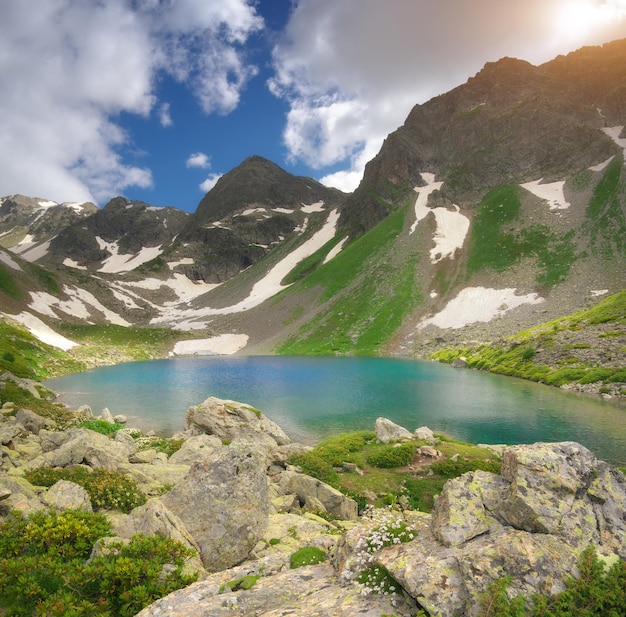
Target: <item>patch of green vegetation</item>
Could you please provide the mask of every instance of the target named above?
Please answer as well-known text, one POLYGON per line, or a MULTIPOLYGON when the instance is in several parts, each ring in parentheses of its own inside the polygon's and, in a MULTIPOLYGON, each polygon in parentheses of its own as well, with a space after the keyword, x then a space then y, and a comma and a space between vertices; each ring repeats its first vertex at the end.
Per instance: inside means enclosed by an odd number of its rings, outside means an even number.
POLYGON ((407 210, 406 206, 393 212, 377 226, 344 248, 334 259, 318 268, 298 283, 297 289, 307 289, 317 287, 321 288, 320 303, 326 303, 317 316, 276 351, 281 354, 307 354, 330 355, 352 353, 360 355, 373 355, 391 338, 407 315, 422 301, 413 258, 396 263, 393 258, 391 247, 403 228, 407 210))
POLYGON ((56 276, 51 271, 32 263, 27 266, 30 272, 37 280, 44 290, 52 295, 59 295, 61 292, 61 286, 56 276))
POLYGON ((220 588, 220 594, 228 590, 233 591, 243 590, 247 590, 252 589, 260 577, 260 575, 248 575, 241 578, 233 580, 228 582, 220 588))
POLYGON ((574 190, 578 191, 582 191, 586 189, 591 183, 593 176, 592 172, 588 169, 584 169, 573 176, 571 180, 571 185, 574 190))
POLYGON ((14 273, 9 267, 0 262, 0 292, 5 294, 14 300, 18 300, 24 298, 24 292, 22 291, 17 283, 14 273))
POLYGON ((363 588, 366 593, 371 593, 383 595, 392 594, 400 590, 400 585, 396 582, 383 565, 379 564, 375 564, 363 570, 358 576, 357 581, 363 588))
POLYGON ((125 426, 120 423, 111 423, 104 420, 88 420, 82 422, 77 426, 80 428, 85 428, 104 435, 112 435, 125 426))
POLYGON ((157 435, 152 437, 142 437, 138 442, 138 449, 141 450, 153 449, 159 452, 165 453, 169 457, 181 448, 185 440, 183 439, 158 437, 157 435))
POLYGON ((586 212, 586 229, 590 237, 592 247, 598 254, 611 256, 617 252, 622 255, 626 253, 626 219, 622 210, 620 195, 622 196, 626 190, 622 179, 623 169, 623 161, 621 157, 616 158, 608 165, 602 178, 596 186, 586 212))
POLYGON ((344 238, 338 234, 332 239, 311 255, 300 262, 291 270, 281 282, 284 285, 289 285, 306 277, 319 267, 330 252, 344 238))
POLYGON ((415 449, 415 445, 411 443, 405 443, 397 445, 387 445, 379 449, 367 457, 367 463, 375 467, 387 469, 392 468, 404 467, 410 463, 414 455, 415 449))
POLYGON ((497 271, 502 271, 510 267, 517 262, 521 254, 521 248, 514 234, 509 231, 504 231, 504 227, 513 223, 519 219, 521 207, 519 196, 519 188, 515 185, 506 185, 491 191, 485 196, 477 207, 473 220, 469 236, 469 250, 467 270, 469 276, 488 268, 492 268, 497 271))
POLYGON ((77 372, 85 368, 84 364, 78 362, 66 353, 40 341, 23 328, 0 319, 0 372, 8 371, 18 377, 38 380, 42 380, 65 372, 77 372))
POLYGON ((507 185, 489 192, 480 203, 473 219, 469 240, 469 250, 467 270, 468 277, 489 268, 501 272, 512 266, 523 258, 534 257, 537 261, 537 283, 543 287, 552 287, 562 281, 567 275, 576 257, 573 231, 561 236, 554 233, 545 225, 532 225, 514 233, 510 226, 519 219, 521 208, 518 186, 507 185))
POLYGON ((103 515, 73 510, 60 513, 37 511, 26 519, 11 515, 0 527, 0 612, 8 617, 45 615, 49 617, 71 616, 75 617, 110 616, 130 617, 156 600, 195 581, 198 575, 183 574, 184 560, 195 553, 172 539, 159 536, 133 536, 129 542, 112 542, 107 545, 106 554, 89 559, 96 541, 111 535, 110 524, 103 515))
MULTIPOLYGON (((547 347, 554 349, 555 337, 559 332, 566 330, 573 332, 582 331, 588 326, 610 323, 614 323, 618 326, 626 323, 626 291, 621 291, 602 300, 592 307, 554 321, 548 322, 521 332, 497 344, 485 344, 472 347, 445 348, 432 354, 431 358, 442 362, 451 363, 462 357, 470 368, 518 377, 559 387, 565 384, 574 383, 584 384, 597 382, 610 383, 618 383, 626 380, 626 370, 620 366, 606 367, 590 366, 573 356, 563 358, 554 366, 536 363, 536 348, 547 347)), ((584 349, 589 347, 589 342, 566 344, 561 348, 576 349, 584 349)))
POLYGON ((83 487, 89 495, 92 506, 96 510, 101 508, 119 510, 126 513, 145 503, 146 499, 135 481, 121 473, 108 471, 102 468, 90 469, 82 467, 65 468, 61 469, 41 467, 26 470, 25 477, 33 485, 50 487, 60 480, 65 480, 73 482, 83 487))
POLYGON ((338 435, 325 440, 305 453, 293 456, 290 462, 301 467, 303 472, 329 484, 356 500, 361 511, 366 506, 365 491, 378 495, 376 506, 395 504, 400 496, 405 495, 413 507, 427 512, 432 509, 434 495, 439 493, 446 480, 471 470, 481 469, 497 473, 499 462, 491 451, 485 448, 452 440, 442 436, 437 447, 447 458, 456 457, 458 461, 441 461, 441 466, 438 470, 432 462, 421 465, 417 477, 414 469, 406 469, 408 452, 413 460, 414 449, 423 442, 410 442, 397 448, 377 441, 374 433, 369 430, 338 435), (362 472, 358 474, 338 471, 344 462, 355 463, 362 472), (393 467, 376 467, 371 462, 378 463, 379 459, 393 467))
POLYGON ((596 616, 600 617, 626 615, 626 561, 618 560, 608 567, 598 555, 593 547, 589 547, 582 554, 578 563, 579 577, 569 577, 566 582, 566 590, 553 596, 535 595, 529 598, 521 596, 513 598, 508 597, 507 590, 513 580, 508 576, 494 581, 481 598, 479 617, 570 617, 575 615, 596 616))
POLYGON ((326 557, 325 551, 317 547, 311 546, 306 546, 292 553, 290 557, 290 568, 293 569, 309 565, 314 565, 323 562, 326 557))

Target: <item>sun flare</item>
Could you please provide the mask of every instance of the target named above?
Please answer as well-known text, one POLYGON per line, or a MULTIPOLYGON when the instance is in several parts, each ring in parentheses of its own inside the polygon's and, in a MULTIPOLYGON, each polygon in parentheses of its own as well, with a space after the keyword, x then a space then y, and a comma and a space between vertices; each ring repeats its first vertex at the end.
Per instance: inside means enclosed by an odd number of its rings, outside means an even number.
POLYGON ((626 0, 565 0, 557 11, 556 20, 556 27, 560 35, 566 38, 576 40, 591 34, 597 29, 611 24, 626 19, 626 0))

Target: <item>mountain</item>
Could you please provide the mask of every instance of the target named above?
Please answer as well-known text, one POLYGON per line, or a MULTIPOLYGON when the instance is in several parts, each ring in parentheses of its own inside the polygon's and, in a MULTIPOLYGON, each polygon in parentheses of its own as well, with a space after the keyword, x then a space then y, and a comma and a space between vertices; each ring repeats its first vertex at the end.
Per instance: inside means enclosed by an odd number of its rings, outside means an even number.
POLYGON ((50 228, 38 254, 29 256, 37 273, 22 279, 10 263, 26 268, 16 252, 18 234, 35 236, 36 215, 17 225, 10 217, 12 198, 2 200, 0 233, 9 252, 0 253, 0 305, 7 315, 30 314, 54 329, 60 322, 152 326, 174 329, 187 339, 184 352, 379 354, 425 357, 446 345, 488 342, 583 309, 626 287, 626 132, 626 39, 598 47, 585 48, 537 67, 509 57, 486 65, 476 76, 449 92, 414 107, 403 125, 387 137, 378 155, 368 163, 361 185, 349 196, 309 178, 296 177, 261 157, 251 156, 217 182, 192 215, 117 198, 102 208, 75 212, 73 206, 61 205, 68 222, 50 228), (16 288, 22 290, 20 301, 9 293, 16 288))

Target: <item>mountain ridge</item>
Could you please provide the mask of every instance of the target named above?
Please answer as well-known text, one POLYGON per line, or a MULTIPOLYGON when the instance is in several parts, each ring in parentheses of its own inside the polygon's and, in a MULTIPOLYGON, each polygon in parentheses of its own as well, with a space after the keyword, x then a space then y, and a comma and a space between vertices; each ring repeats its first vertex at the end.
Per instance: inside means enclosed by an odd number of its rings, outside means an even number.
MULTIPOLYGON (((585 48, 536 67, 510 57, 488 64, 465 84, 413 108, 403 125, 388 136, 378 155, 368 163, 361 185, 349 196, 308 178, 293 176, 272 162, 254 155, 220 179, 191 215, 116 198, 103 208, 48 234, 48 248, 31 259, 56 281, 57 293, 45 289, 34 278, 30 295, 25 286, 20 308, 53 327, 60 322, 172 328, 186 338, 197 337, 196 353, 215 352, 215 337, 241 341, 241 353, 383 354, 423 358, 444 346, 494 340, 592 305, 600 293, 609 295, 624 289, 626 265, 626 174, 624 167, 626 108, 626 39, 596 48, 585 48)), ((12 253, 29 231, 17 241, 7 218, 0 218, 0 242, 12 253)), ((4 264, 3 299, 15 270, 4 264)))

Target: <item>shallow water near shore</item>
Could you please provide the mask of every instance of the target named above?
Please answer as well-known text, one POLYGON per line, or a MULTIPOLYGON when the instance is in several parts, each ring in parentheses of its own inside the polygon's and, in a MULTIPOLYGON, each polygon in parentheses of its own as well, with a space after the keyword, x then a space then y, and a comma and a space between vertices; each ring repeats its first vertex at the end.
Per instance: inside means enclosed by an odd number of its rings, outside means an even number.
POLYGON ((121 364, 48 380, 46 385, 60 394, 59 400, 73 409, 87 403, 98 416, 105 406, 114 414, 128 415, 129 425, 167 435, 183 430, 185 410, 211 396, 247 403, 259 409, 279 425, 295 440, 313 443, 324 437, 341 432, 373 429, 376 418, 383 416, 411 430, 424 425, 457 439, 474 443, 530 443, 540 441, 579 441, 604 460, 626 466, 626 407, 522 380, 461 369, 430 362, 382 358, 295 357, 288 356, 237 357, 194 357, 121 364))

